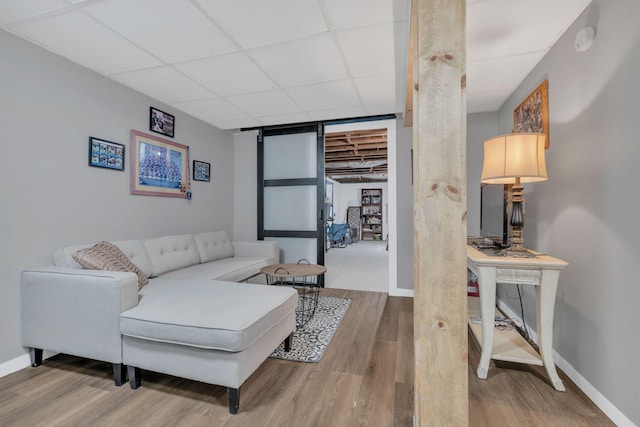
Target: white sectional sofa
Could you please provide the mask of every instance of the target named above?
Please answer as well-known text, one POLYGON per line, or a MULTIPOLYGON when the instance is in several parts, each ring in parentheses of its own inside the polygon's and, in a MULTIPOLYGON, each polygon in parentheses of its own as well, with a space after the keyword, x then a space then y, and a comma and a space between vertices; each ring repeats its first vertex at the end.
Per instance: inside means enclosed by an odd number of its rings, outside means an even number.
POLYGON ((295 328, 296 291, 289 288, 237 282, 246 280, 258 274, 261 267, 279 262, 279 248, 276 242, 231 242, 225 231, 112 242, 149 278, 149 283, 139 290, 138 276, 131 272, 92 270, 85 269, 72 258, 74 253, 93 244, 76 245, 60 248, 54 255, 54 266, 25 270, 22 275, 22 344, 30 350, 32 367, 42 364, 42 349, 109 362, 113 365, 116 386, 126 382, 128 372, 132 388, 139 387, 141 368, 228 387, 229 411, 234 413, 238 411, 240 386, 282 341, 288 350, 291 335, 295 328))

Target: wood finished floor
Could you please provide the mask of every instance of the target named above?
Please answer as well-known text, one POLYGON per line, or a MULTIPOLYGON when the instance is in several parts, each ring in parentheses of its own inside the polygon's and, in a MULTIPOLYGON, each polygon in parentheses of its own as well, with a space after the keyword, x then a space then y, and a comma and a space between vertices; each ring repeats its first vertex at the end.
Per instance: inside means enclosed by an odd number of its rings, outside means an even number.
MULTIPOLYGON (((269 359, 242 386, 239 414, 228 414, 225 388, 149 372, 144 373, 142 387, 134 391, 127 385, 118 388, 113 385, 111 366, 105 363, 63 355, 46 360, 41 367, 24 369, 0 379, 0 426, 17 426, 297 426, 411 426, 413 410, 413 318, 412 299, 389 297, 381 293, 324 289, 322 295, 353 298, 352 304, 321 361, 310 364, 269 359)), ((555 392, 548 383, 542 368, 519 365, 492 364, 488 380, 478 380, 473 373, 479 357, 478 346, 469 337, 469 402, 470 426, 613 426, 611 422, 561 373, 568 391, 564 393, 555 392)))

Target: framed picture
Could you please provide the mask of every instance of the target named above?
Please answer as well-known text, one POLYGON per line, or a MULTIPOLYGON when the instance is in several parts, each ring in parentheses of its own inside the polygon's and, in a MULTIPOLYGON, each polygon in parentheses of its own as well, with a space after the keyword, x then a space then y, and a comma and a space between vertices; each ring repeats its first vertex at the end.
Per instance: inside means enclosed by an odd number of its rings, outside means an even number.
POLYGON ((546 144, 545 148, 549 148, 550 144, 549 139, 549 124, 548 101, 548 81, 544 80, 514 111, 514 133, 523 132, 539 132, 547 135, 546 144))
POLYGON ((89 166, 97 167, 121 171, 124 171, 125 151, 125 145, 93 137, 89 137, 89 149, 88 162, 89 166))
POLYGON ((136 131, 131 129, 131 181, 130 186, 131 194, 149 195, 186 198, 189 178, 188 157, 188 146, 136 131))
POLYGON ((210 182, 210 163, 194 160, 193 161, 193 179, 197 181, 205 181, 210 182))
POLYGON ((170 137, 174 138, 175 120, 175 116, 169 114, 157 109, 153 107, 150 107, 150 130, 157 133, 170 137))

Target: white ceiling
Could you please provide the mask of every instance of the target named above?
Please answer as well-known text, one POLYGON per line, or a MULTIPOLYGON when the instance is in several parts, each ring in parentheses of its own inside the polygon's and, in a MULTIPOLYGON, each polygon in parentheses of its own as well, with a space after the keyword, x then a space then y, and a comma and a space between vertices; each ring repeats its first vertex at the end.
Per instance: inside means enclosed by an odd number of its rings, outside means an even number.
MULTIPOLYGON (((404 112, 404 84, 406 77, 410 0, 0 0, 0 27, 112 79, 223 129, 397 113, 404 112)), ((468 112, 496 111, 566 29, 589 4, 591 0, 467 0, 467 86, 468 112)))

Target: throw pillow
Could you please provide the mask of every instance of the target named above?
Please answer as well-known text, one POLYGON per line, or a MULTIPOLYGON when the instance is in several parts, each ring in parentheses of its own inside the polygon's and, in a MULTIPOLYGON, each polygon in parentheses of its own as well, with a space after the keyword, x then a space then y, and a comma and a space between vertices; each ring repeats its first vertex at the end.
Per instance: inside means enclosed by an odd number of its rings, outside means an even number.
POLYGON ((141 288, 149 282, 148 277, 116 246, 109 242, 104 241, 97 244, 92 247, 83 249, 76 252, 71 256, 84 268, 111 271, 125 271, 135 273, 138 277, 139 288, 141 288))

